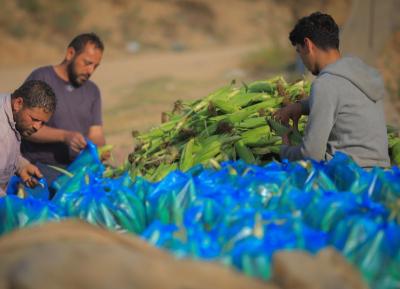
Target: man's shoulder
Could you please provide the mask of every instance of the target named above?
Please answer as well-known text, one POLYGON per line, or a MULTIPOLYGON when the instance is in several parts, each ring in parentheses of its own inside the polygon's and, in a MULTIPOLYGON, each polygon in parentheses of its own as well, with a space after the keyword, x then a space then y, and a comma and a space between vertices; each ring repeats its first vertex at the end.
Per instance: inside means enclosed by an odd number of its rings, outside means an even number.
POLYGON ((0 91, 0 103, 3 102, 6 98, 10 96, 10 93, 1 93, 0 91))
POLYGON ((0 93, 0 107, 2 111, 4 111, 4 107, 7 100, 8 97, 9 99, 10 95, 9 93, 0 93))
POLYGON ((43 66, 33 70, 29 75, 26 81, 31 80, 40 80, 44 81, 49 82, 54 78, 54 74, 55 74, 53 69, 52 66, 43 66))
POLYGON ((31 72, 31 75, 47 75, 52 74, 53 70, 52 72, 53 69, 51 65, 49 65, 45 66, 39 67, 35 69, 31 72))
POLYGON ((316 77, 312 84, 313 87, 324 88, 338 89, 340 85, 347 81, 346 79, 337 75, 326 73, 325 73, 316 77))
POLYGON ((340 98, 341 88, 344 84, 344 79, 338 76, 329 74, 324 74, 317 77, 313 82, 311 88, 310 99, 314 99, 317 98, 321 101, 325 100, 331 103, 340 98))

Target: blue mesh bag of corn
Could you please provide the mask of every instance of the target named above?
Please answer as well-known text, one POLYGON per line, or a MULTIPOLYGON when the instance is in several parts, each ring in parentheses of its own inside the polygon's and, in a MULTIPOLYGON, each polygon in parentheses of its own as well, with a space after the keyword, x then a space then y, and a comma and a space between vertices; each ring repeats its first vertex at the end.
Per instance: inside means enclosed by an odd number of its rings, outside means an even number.
POLYGON ((265 166, 260 173, 267 177, 272 173, 270 172, 284 173, 285 179, 282 180, 282 186, 294 186, 302 190, 305 190, 305 186, 306 182, 309 177, 310 172, 309 172, 312 168, 311 163, 303 161, 297 162, 288 162, 287 160, 283 160, 282 163, 271 162, 266 165, 265 166))
POLYGON ((326 245, 326 237, 325 233, 316 231, 304 225, 299 218, 295 218, 289 214, 284 215, 269 211, 258 212, 249 210, 237 212, 235 219, 231 218, 227 222, 226 230, 221 230, 221 236, 225 236, 224 244, 222 251, 230 257, 223 257, 225 264, 230 264, 243 271, 250 276, 255 276, 266 279, 269 277, 269 263, 274 252, 278 250, 297 249, 307 250, 311 252, 316 252, 326 245))
POLYGON ((2 235, 16 229, 38 224, 50 221, 59 220, 64 217, 64 213, 61 209, 47 201, 45 201, 29 197, 22 199, 14 195, 10 195, 0 198, 0 235, 2 235))
POLYGON ((244 273, 249 276, 258 277, 264 279, 268 279, 271 273, 270 270, 270 265, 272 252, 271 252, 270 248, 265 248, 263 241, 258 238, 253 236, 249 236, 249 237, 242 241, 235 244, 229 255, 223 257, 223 263, 232 266, 236 268, 244 273))
MULTIPOLYGON (((364 277, 370 285, 379 282, 385 276, 389 276, 393 274, 389 269, 395 259, 396 255, 399 251, 400 247, 400 229, 398 224, 391 222, 385 224, 381 224, 376 232, 368 238, 365 242, 354 248, 355 249, 345 255, 350 261, 357 265, 364 277)), ((395 274, 391 277, 397 278, 395 274)), ((378 286, 374 288, 382 288, 378 286)))
POLYGON ((198 226, 190 227, 177 226, 173 224, 166 224, 156 220, 149 225, 147 229, 143 232, 141 236, 153 245, 171 250, 174 255, 178 257, 188 257, 206 259, 214 259, 220 255, 220 247, 216 239, 215 240, 216 235, 205 231, 198 226))
POLYGON ((321 196, 326 192, 329 191, 337 191, 337 189, 334 183, 330 178, 323 170, 323 164, 319 163, 313 161, 309 162, 313 164, 310 170, 309 175, 304 185, 304 191, 309 192, 313 192, 321 196))
POLYGON ((146 198, 146 210, 148 214, 149 223, 155 220, 159 220, 164 223, 173 223, 179 226, 183 221, 183 214, 185 210, 194 199, 195 197, 195 190, 193 180, 191 176, 187 174, 178 171, 174 171, 165 177, 162 181, 155 183, 146 198))
POLYGON ((208 199, 197 200, 195 205, 191 207, 185 212, 184 221, 184 228, 187 229, 181 232, 186 234, 183 236, 187 244, 187 251, 191 256, 198 257, 205 259, 210 259, 217 258, 221 253, 221 244, 220 227, 223 221, 224 213, 223 209, 215 201, 208 199))
POLYGON ((90 173, 96 173, 94 172, 102 173, 105 169, 103 165, 100 160, 97 149, 96 145, 90 141, 86 139, 87 145, 85 149, 81 151, 77 158, 68 166, 66 170, 62 170, 58 169, 63 173, 55 180, 50 184, 50 189, 54 192, 58 192, 62 188, 65 190, 75 190, 78 183, 80 179, 84 178, 85 174, 90 173))
POLYGON ((373 174, 369 189, 365 193, 367 197, 375 201, 383 203, 390 210, 392 218, 397 220, 398 223, 400 223, 400 171, 397 167, 393 167, 392 170, 388 170, 384 171, 379 169, 375 169, 370 173, 373 174))
POLYGON ((333 182, 338 191, 350 191, 354 193, 360 193, 368 184, 368 179, 369 173, 364 170, 357 165, 352 159, 343 153, 337 152, 331 160, 322 166, 322 169, 326 174, 333 182))
POLYGON ((138 234, 142 232, 147 225, 147 213, 145 207, 145 203, 141 196, 137 193, 141 191, 137 189, 135 190, 131 188, 121 185, 121 182, 126 182, 127 176, 123 176, 119 178, 111 180, 112 179, 103 180, 102 186, 108 198, 111 202, 117 209, 117 213, 119 217, 118 221, 120 222, 122 227, 129 232, 138 234))
POLYGON ((222 206, 212 198, 197 198, 192 204, 184 213, 184 218, 183 223, 187 230, 191 231, 196 230, 208 232, 211 234, 218 230, 224 219, 226 211, 224 207, 222 206))
POLYGON ((120 180, 106 179, 99 178, 94 175, 86 175, 78 191, 65 192, 60 196, 52 201, 56 204, 64 209, 68 217, 77 217, 99 226, 123 232, 140 233, 146 228, 146 214, 143 201, 130 189, 126 187, 120 186, 120 180))
POLYGON ((357 200, 357 196, 349 192, 342 192, 326 191, 321 193, 322 195, 313 199, 309 206, 307 206, 303 212, 305 222, 314 228, 327 232, 331 230, 331 229, 339 220, 344 219, 349 216, 359 208, 359 204, 357 200))
POLYGON ((386 267, 385 268, 385 273, 380 276, 373 281, 372 284, 372 288, 387 289, 389 289, 400 288, 400 250, 394 255, 394 257, 390 264, 386 267))
POLYGON ((188 255, 185 242, 181 240, 182 232, 183 229, 181 229, 177 226, 172 224, 165 224, 157 220, 149 224, 149 225, 143 233, 142 231, 141 237, 151 244, 158 247, 171 250, 177 257, 184 257, 188 255))
MULTIPOLYGON (((207 177, 205 182, 204 174, 200 174, 200 175, 194 178, 195 188, 196 188, 197 196, 201 196, 203 198, 211 198, 221 206, 228 208, 233 206, 237 204, 237 199, 239 198, 238 191, 232 183, 226 182, 222 182, 223 177, 226 173, 216 172, 207 172, 207 177)), ((231 176, 233 178, 235 177, 231 176)))
POLYGON ((214 260, 221 255, 221 245, 218 241, 218 236, 215 231, 213 232, 208 232, 198 227, 193 229, 191 228, 186 228, 186 230, 181 230, 178 235, 185 243, 187 254, 193 258, 200 259, 214 260))
POLYGON ((289 210, 298 210, 307 204, 311 195, 303 190, 304 184, 308 176, 308 172, 302 164, 292 163, 285 162, 281 164, 273 162, 264 167, 252 168, 243 176, 244 179, 248 179, 249 184, 245 184, 244 189, 250 194, 260 195, 261 201, 259 203, 265 208, 272 210, 284 211, 289 210))
POLYGON ((353 215, 353 216, 340 220, 334 227, 329 234, 329 242, 342 252, 344 254, 349 254, 355 250, 359 246, 364 243, 377 233, 381 225, 373 220, 361 215, 353 215))

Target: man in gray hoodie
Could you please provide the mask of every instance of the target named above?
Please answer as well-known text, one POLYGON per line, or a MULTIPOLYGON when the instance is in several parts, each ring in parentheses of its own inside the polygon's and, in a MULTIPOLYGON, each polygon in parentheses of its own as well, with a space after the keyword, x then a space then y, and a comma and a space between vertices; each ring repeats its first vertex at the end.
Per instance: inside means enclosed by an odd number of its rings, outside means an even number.
POLYGON ((287 125, 291 118, 296 126, 301 115, 309 115, 302 143, 297 146, 291 146, 287 135, 283 137, 283 145, 280 152, 281 158, 293 161, 302 159, 327 160, 331 159, 335 153, 339 151, 348 155, 361 167, 370 168, 375 166, 382 167, 390 167, 390 162, 388 150, 387 132, 383 108, 383 99, 385 92, 383 81, 378 72, 355 57, 341 57, 339 50, 339 28, 331 16, 317 12, 300 19, 290 34, 289 38, 306 67, 317 77, 313 82, 309 99, 287 106, 276 112, 275 118, 287 125))

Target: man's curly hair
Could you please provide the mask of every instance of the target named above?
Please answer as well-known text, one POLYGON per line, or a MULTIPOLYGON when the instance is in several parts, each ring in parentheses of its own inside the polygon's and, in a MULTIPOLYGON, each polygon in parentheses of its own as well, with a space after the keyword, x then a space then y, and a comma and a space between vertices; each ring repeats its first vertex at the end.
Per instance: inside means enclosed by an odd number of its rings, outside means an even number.
POLYGON ((339 30, 338 26, 334 20, 330 15, 319 12, 315 12, 310 15, 302 18, 298 21, 294 28, 290 33, 289 39, 294 47, 297 44, 304 45, 304 39, 308 38, 319 48, 324 50, 333 49, 339 49, 339 30))
POLYGON ((45 111, 49 113, 54 113, 56 108, 56 98, 55 94, 50 86, 46 83, 42 81, 38 80, 29 80, 24 83, 10 95, 13 98, 22 97, 24 106, 28 108, 41 108, 45 111))

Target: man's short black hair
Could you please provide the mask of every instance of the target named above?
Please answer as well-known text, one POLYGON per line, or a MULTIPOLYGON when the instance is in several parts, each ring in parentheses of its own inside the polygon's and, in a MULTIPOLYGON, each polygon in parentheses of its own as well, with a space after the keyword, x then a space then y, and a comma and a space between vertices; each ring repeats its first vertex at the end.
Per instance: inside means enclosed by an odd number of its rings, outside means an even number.
POLYGON ((43 81, 37 80, 29 80, 24 83, 10 95, 13 98, 21 97, 23 99, 23 103, 24 107, 31 108, 42 108, 48 113, 54 113, 56 106, 56 97, 54 92, 48 84, 43 81))
POLYGON ((77 35, 71 42, 68 46, 74 48, 75 51, 77 55, 81 53, 83 50, 86 44, 89 43, 94 44, 96 48, 101 49, 99 50, 104 51, 104 45, 100 38, 94 33, 82 33, 84 34, 77 35))
POLYGON ((317 47, 324 50, 333 49, 339 49, 339 30, 338 26, 334 20, 330 15, 319 12, 315 12, 310 15, 306 17, 301 18, 297 23, 294 28, 290 33, 289 38, 293 46, 297 44, 304 45, 304 40, 307 36, 317 47))

